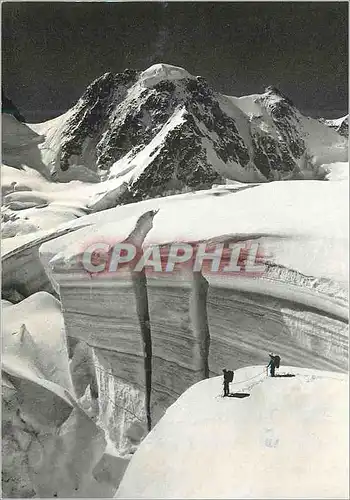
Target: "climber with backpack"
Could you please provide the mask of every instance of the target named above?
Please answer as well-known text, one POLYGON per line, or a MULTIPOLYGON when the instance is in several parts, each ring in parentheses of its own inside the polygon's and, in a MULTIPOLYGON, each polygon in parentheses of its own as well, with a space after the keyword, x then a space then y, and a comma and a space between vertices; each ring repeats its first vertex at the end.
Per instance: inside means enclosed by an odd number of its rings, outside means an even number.
POLYGON ((224 391, 224 397, 227 396, 229 396, 229 384, 233 381, 234 373, 232 370, 229 370, 223 369, 223 373, 224 381, 223 379, 224 391))
POLYGON ((270 359, 270 361, 268 365, 267 366, 267 371, 269 367, 270 369, 270 376, 273 377, 275 376, 275 369, 280 367, 280 363, 281 359, 279 355, 274 355, 273 353, 269 353, 270 359))

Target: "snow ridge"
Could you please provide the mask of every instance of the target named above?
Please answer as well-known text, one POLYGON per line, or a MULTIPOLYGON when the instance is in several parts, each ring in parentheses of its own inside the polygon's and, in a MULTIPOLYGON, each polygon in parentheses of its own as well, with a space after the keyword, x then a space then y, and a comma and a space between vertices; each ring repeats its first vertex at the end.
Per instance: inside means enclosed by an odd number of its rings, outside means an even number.
POLYGON ((349 133, 349 127, 348 123, 349 119, 349 115, 336 119, 330 120, 321 119, 320 121, 324 123, 335 130, 341 135, 345 137, 348 137, 349 133))

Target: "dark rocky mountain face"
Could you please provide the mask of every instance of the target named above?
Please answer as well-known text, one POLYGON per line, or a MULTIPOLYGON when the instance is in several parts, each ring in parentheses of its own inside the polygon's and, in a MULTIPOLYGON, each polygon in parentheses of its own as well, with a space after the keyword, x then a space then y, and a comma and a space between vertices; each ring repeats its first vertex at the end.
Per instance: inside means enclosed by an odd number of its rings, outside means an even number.
POLYGON ((67 123, 66 129, 60 153, 60 168, 64 171, 69 168, 69 160, 72 155, 81 155, 84 143, 88 138, 95 141, 100 137, 110 115, 113 110, 125 96, 128 89, 135 82, 137 71, 126 70, 124 73, 115 75, 107 73, 92 83, 87 89, 77 104, 74 114, 67 123))
POLYGON ((227 104, 229 97, 216 93, 202 77, 194 77, 182 69, 160 64, 141 72, 128 69, 119 74, 106 73, 91 84, 69 114, 61 132, 59 149, 56 160, 56 174, 73 168, 77 164, 81 164, 98 173, 101 179, 118 178, 131 171, 138 172, 125 178, 128 187, 120 199, 123 203, 161 195, 169 191, 208 188, 214 183, 223 183, 227 178, 247 182, 266 181, 303 177, 303 168, 310 158, 301 121, 303 118, 290 100, 274 87, 268 87, 264 94, 249 97, 260 112, 250 114, 243 111, 233 102, 227 104), (176 78, 170 75, 176 71, 176 78))
POLYGON ((349 132, 348 117, 347 118, 343 120, 340 126, 336 129, 339 134, 345 137, 347 137, 349 136, 349 132))
POLYGON ((338 133, 344 137, 348 137, 349 135, 349 129, 348 120, 348 116, 342 120, 340 124, 335 125, 334 124, 332 128, 334 128, 338 133))
POLYGON ((260 129, 252 134, 254 153, 254 161, 256 165, 265 177, 269 180, 278 180, 282 174, 293 173, 298 177, 300 170, 298 162, 306 152, 306 145, 298 130, 298 113, 292 102, 277 89, 274 87, 268 87, 265 92, 258 100, 266 111, 271 119, 278 136, 276 138, 271 134, 263 134, 260 129))

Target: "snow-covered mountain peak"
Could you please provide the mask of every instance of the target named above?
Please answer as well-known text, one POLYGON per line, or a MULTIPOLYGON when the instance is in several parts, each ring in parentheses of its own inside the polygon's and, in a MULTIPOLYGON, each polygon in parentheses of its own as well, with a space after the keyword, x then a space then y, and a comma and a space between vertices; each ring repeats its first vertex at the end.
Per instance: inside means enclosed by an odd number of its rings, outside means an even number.
POLYGON ((285 94, 278 88, 276 86, 270 85, 265 88, 265 92, 264 93, 266 97, 274 98, 277 101, 283 100, 289 103, 289 105, 294 106, 294 105, 290 98, 285 94))
POLYGON ((292 101, 281 91, 276 86, 267 86, 263 94, 254 94, 240 97, 226 96, 238 107, 245 113, 250 120, 262 119, 266 121, 271 117, 275 119, 281 119, 295 116, 298 112, 292 101))
POLYGON ((115 188, 126 187, 127 192, 117 203, 125 203, 187 189, 205 189, 216 183, 225 183, 227 179, 242 182, 258 182, 294 178, 322 178, 326 175, 321 168, 321 164, 347 160, 347 145, 345 139, 326 125, 303 116, 283 93, 274 87, 268 87, 264 93, 237 98, 223 95, 215 91, 203 77, 193 76, 185 69, 160 62, 142 71, 127 69, 118 74, 106 73, 91 83, 77 103, 63 116, 43 124, 36 124, 33 129, 46 137, 45 143, 40 146, 47 169, 55 180, 64 181, 83 177, 74 177, 74 171, 83 171, 103 181, 113 180, 115 188))
POLYGON ((269 113, 273 119, 278 120, 287 118, 296 117, 298 112, 293 103, 290 99, 277 88, 273 86, 269 86, 265 89, 265 93, 260 96, 259 100, 269 113))
POLYGON ((167 64, 162 63, 158 63, 153 65, 141 73, 139 79, 143 86, 147 88, 152 88, 160 82, 166 80, 174 81, 178 80, 189 79, 194 79, 194 77, 183 68, 167 64))

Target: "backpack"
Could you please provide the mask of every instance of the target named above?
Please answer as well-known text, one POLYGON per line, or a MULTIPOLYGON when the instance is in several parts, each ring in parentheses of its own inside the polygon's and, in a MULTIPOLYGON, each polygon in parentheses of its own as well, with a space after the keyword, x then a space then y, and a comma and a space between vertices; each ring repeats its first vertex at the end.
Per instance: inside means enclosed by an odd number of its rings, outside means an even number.
POLYGON ((227 379, 226 379, 229 383, 233 381, 234 372, 232 370, 228 370, 227 373, 227 379))
POLYGON ((274 356, 274 364, 276 368, 279 368, 280 367, 280 363, 281 359, 280 356, 276 355, 278 356, 274 356))

